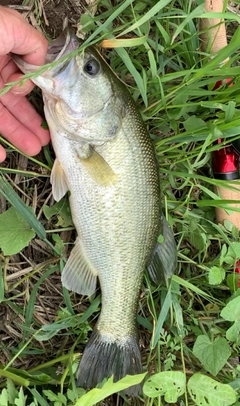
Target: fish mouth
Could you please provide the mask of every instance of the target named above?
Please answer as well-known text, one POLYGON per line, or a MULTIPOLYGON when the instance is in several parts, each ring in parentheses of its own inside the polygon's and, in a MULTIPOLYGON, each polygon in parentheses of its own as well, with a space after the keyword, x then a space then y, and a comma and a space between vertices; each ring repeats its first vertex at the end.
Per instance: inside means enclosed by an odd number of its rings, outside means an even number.
MULTIPOLYGON (((49 45, 46 57, 45 64, 56 62, 60 59, 66 56, 77 49, 79 47, 79 43, 77 37, 68 30, 66 30, 49 45)), ((23 73, 32 73, 37 71, 41 68, 39 66, 27 63, 22 58, 15 54, 11 53, 11 57, 23 73)), ((70 61, 62 61, 54 67, 51 67, 40 76, 54 76, 70 61)))
MULTIPOLYGON (((68 30, 66 30, 49 45, 46 57, 46 64, 53 63, 66 56, 77 49, 79 47, 79 43, 77 37, 68 30)), ((66 61, 64 61, 59 63, 56 67, 51 68, 51 72, 54 76, 56 70, 59 71, 66 63, 66 61)))

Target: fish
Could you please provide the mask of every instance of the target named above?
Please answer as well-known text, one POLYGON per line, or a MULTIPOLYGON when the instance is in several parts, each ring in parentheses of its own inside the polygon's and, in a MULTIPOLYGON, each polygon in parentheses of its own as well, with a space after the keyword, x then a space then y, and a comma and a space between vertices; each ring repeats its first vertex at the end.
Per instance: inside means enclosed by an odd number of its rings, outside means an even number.
MULTIPOLYGON (((152 279, 157 283, 161 282, 165 273, 169 278, 176 268, 176 247, 172 231, 162 213, 159 174, 158 166, 153 145, 137 107, 125 84, 118 78, 96 48, 91 46, 65 60, 62 59, 79 48, 78 38, 68 32, 63 34, 49 46, 46 62, 59 62, 31 80, 42 89, 45 115, 51 134, 51 140, 56 157, 51 174, 53 198, 58 202, 68 191, 72 217, 77 233, 76 241, 64 268, 61 277, 63 286, 79 294, 90 296, 94 294, 99 279, 101 291, 101 310, 100 315, 82 355, 77 374, 78 386, 91 389, 112 375, 116 382, 126 375, 134 375, 142 372, 142 367, 136 319, 139 297, 146 267, 152 279), (158 237, 163 232, 164 243, 158 243, 158 237)), ((39 67, 28 64, 18 56, 14 55, 13 59, 24 73, 36 72, 39 67)), ((141 392, 141 385, 133 385, 124 392, 134 397, 141 392)))

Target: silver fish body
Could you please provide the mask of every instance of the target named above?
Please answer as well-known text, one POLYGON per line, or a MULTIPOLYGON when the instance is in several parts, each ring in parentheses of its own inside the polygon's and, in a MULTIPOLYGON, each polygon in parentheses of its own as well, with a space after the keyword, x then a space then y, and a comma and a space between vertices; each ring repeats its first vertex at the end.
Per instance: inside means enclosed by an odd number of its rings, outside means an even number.
MULTIPOLYGON (((102 298, 101 314, 83 354, 78 371, 78 382, 80 386, 93 387, 104 379, 113 375, 116 381, 127 374, 135 374, 141 372, 141 361, 135 320, 140 290, 144 272, 156 250, 157 238, 161 231, 162 218, 160 208, 160 196, 158 170, 152 144, 138 111, 126 87, 122 84, 96 50, 91 47, 76 55, 69 61, 47 71, 33 81, 42 88, 44 98, 46 118, 49 126, 56 159, 51 177, 54 198, 59 201, 69 189, 72 216, 78 236, 74 247, 63 271, 62 280, 64 286, 81 294, 90 295, 94 293, 98 277, 100 283, 102 298)), ((77 47, 75 38, 68 35, 64 47, 56 45, 56 49, 61 51, 56 57, 52 55, 54 46, 50 46, 48 57, 50 61, 66 55, 77 47)), ((135 395, 140 391, 139 386, 134 386, 127 393, 135 395)), ((34 70, 31 66, 27 68, 17 61, 24 72, 34 70)))

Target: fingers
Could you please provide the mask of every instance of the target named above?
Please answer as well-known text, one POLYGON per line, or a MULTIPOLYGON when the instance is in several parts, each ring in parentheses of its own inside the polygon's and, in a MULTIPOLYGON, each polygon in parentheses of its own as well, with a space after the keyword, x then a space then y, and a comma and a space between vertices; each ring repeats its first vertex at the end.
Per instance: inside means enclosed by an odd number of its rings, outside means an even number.
MULTIPOLYGON (((40 152, 42 145, 45 145, 48 138, 43 134, 40 135, 40 130, 38 130, 39 139, 32 131, 27 128, 14 117, 4 106, 0 104, 0 131, 3 136, 10 142, 15 145, 18 149, 22 151, 26 154, 32 156, 37 154, 40 152)), ((6 158, 0 149, 0 160, 6 158)), ((40 129, 44 132, 46 130, 40 129)), ((35 122, 39 120, 34 120, 35 122)), ((39 121, 38 124, 39 127, 39 121)))
MULTIPOLYGON (((34 84, 29 80, 28 80, 22 85, 18 84, 14 86, 10 89, 11 93, 15 93, 13 94, 24 96, 31 92, 31 91, 34 87, 34 84)), ((9 76, 8 81, 8 82, 12 82, 19 81, 22 77, 23 75, 17 72, 9 76)))
MULTIPOLYGON (((35 155, 40 152, 42 146, 47 144, 50 139, 49 131, 41 128, 42 119, 25 97, 20 97, 19 94, 25 95, 31 91, 34 86, 30 81, 26 81, 23 86, 17 85, 9 92, 0 98, 0 133, 10 142, 25 153, 29 155, 35 155)), ((0 6, 0 39, 0 88, 2 88, 6 82, 14 81, 18 81, 22 75, 14 63, 7 54, 11 52, 21 55, 24 55, 24 59, 29 63, 35 65, 44 65, 48 44, 46 38, 29 24, 24 19, 19 13, 13 10, 0 6)), ((4 160, 6 156, 5 150, 0 145, 0 162, 4 160)))
MULTIPOLYGON (((50 139, 49 131, 44 129, 41 127, 42 119, 35 110, 28 100, 24 97, 9 92, 0 97, 0 105, 2 120, 0 117, 0 132, 4 136, 11 142, 26 153, 33 154, 28 152, 30 147, 25 147, 26 140, 25 139, 22 149, 19 145, 15 144, 15 138, 19 139, 19 134, 14 135, 14 131, 23 131, 23 128, 30 130, 26 134, 25 138, 27 139, 29 133, 31 141, 33 136, 40 142, 40 145, 46 145, 50 139)), ((14 72, 14 63, 5 59, 5 63, 2 63, 2 74, 3 78, 0 77, 0 88, 4 86, 4 80, 9 72, 14 72)), ((27 86, 33 87, 30 81, 27 82, 23 90, 28 91, 29 87, 27 86)), ((18 73, 12 73, 12 76, 17 75, 22 76, 18 73)))
POLYGON ((24 58, 27 62, 36 65, 40 65, 44 64, 47 51, 48 44, 46 39, 43 34, 38 31, 31 26, 21 15, 21 14, 13 10, 0 6, 0 36, 1 40, 0 45, 0 55, 5 55, 11 52, 22 55, 25 55, 24 58))
POLYGON ((6 158, 6 152, 4 148, 0 145, 0 163, 4 161, 6 158))
MULTIPOLYGON (((41 127, 42 119, 37 113, 31 104, 25 97, 14 95, 9 92, 5 95, 1 97, 2 105, 0 102, 0 133, 10 142, 26 154, 32 156, 38 154, 40 151, 42 146, 46 145, 50 139, 49 131, 44 129, 41 127)), ((0 161, 4 160, 5 156, 4 152, 0 148, 0 161)))
MULTIPOLYGON (((13 82, 21 80, 21 79, 23 75, 19 70, 15 63, 7 56, 3 57, 0 56, 0 64, 1 76, 3 83, 6 83, 13 82)), ((12 93, 17 94, 25 95, 27 94, 33 89, 34 85, 30 80, 28 80, 22 85, 18 84, 18 85, 12 87, 10 90, 12 93)))
MULTIPOLYGON (((6 139, 13 144, 19 149, 28 155, 35 155, 39 153, 41 149, 41 144, 39 139, 14 118, 8 110, 4 106, 0 105, 0 117, 1 123, 0 130, 6 139), (1 120, 1 117, 4 117, 4 120, 1 120)), ((2 154, 2 151, 0 151, 0 159, 2 154)))
MULTIPOLYGON (((23 126, 36 136, 39 140, 41 145, 45 145, 49 142, 50 138, 49 131, 42 128, 41 124, 43 120, 36 111, 29 101, 24 97, 18 95, 14 95, 10 92, 0 98, 3 105, 5 107, 4 114, 6 114, 6 109, 11 114, 12 120, 8 121, 9 127, 12 122, 13 124, 13 119, 17 122, 23 126)), ((7 125, 0 117, 0 132, 3 125, 7 125)))

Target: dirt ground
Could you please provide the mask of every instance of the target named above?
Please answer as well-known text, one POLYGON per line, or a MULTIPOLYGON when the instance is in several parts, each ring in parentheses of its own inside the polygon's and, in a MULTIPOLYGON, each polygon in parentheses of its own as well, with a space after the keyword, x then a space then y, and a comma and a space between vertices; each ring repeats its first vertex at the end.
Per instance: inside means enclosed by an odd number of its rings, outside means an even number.
POLYGON ((0 5, 10 7, 18 11, 34 26, 38 29, 40 29, 51 38, 54 38, 62 32, 63 23, 67 17, 69 27, 77 28, 81 14, 88 6, 85 1, 71 0, 38 0, 37 2, 33 0, 28 1, 16 0, 9 1, 7 0, 0 0, 0 5), (26 4, 22 5, 22 3, 26 4))

